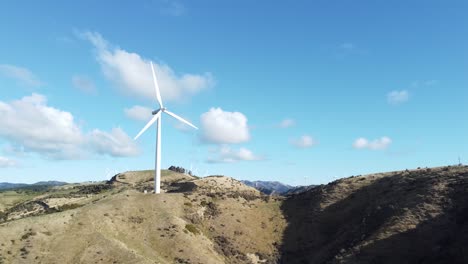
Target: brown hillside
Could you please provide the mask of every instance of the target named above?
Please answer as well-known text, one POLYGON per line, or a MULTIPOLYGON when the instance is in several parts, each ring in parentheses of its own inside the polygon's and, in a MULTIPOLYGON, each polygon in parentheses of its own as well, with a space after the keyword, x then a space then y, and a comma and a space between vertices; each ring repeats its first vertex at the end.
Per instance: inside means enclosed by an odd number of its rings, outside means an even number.
POLYGON ((279 255, 276 246, 280 241, 285 222, 280 210, 280 201, 269 198, 233 179, 226 177, 210 177, 199 179, 168 171, 163 171, 163 190, 167 193, 159 195, 144 194, 144 190, 150 191, 153 186, 151 171, 121 173, 107 183, 89 185, 65 186, 37 194, 33 193, 11 192, 4 194, 14 198, 3 204, 4 211, 0 212, 0 263, 262 263, 275 263, 279 255), (24 200, 17 198, 27 196, 24 200))
POLYGON ((162 194, 156 195, 150 193, 153 188, 153 171, 128 172, 117 175, 107 182, 59 186, 44 191, 26 190, 12 190, 0 192, 0 263, 237 263, 442 263, 468 263, 468 167, 458 166, 374 174, 343 179, 286 198, 266 196, 234 179, 221 176, 198 178, 169 171, 162 172, 162 194))
POLYGON ((298 195, 292 196, 283 203, 282 208, 289 225, 284 233, 284 240, 281 249, 282 254, 281 263, 468 263, 468 167, 457 166, 440 168, 385 173, 342 179, 298 195))

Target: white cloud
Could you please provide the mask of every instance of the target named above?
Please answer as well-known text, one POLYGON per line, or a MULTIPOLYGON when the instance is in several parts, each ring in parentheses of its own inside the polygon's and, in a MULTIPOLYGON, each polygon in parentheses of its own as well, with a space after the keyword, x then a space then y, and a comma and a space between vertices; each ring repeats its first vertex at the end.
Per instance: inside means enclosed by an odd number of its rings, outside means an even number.
POLYGON ((392 142, 392 140, 388 137, 385 136, 378 139, 371 141, 367 139, 362 137, 355 140, 353 144, 353 147, 357 149, 362 149, 379 150, 383 150, 389 147, 389 146, 392 142))
POLYGON ((136 156, 140 153, 133 140, 120 128, 113 128, 110 133, 106 132, 96 129, 91 132, 89 136, 89 143, 91 148, 96 152, 100 154, 105 154, 116 157, 136 156))
POLYGON ((207 159, 207 162, 212 163, 233 163, 241 161, 256 161, 263 160, 264 158, 260 156, 255 155, 253 152, 245 148, 241 148, 237 150, 234 150, 227 146, 221 146, 217 152, 218 152, 216 156, 217 157, 211 157, 207 159))
POLYGON ((16 80, 22 85, 33 87, 38 87, 44 84, 29 70, 29 69, 12 65, 6 64, 0 64, 0 75, 15 79, 16 80))
POLYGON ((97 92, 96 88, 94 83, 89 77, 81 75, 74 75, 72 78, 72 83, 74 87, 88 94, 96 94, 97 92))
MULTIPOLYGON (((136 53, 131 53, 117 47, 113 47, 98 33, 86 32, 80 35, 91 42, 95 47, 97 51, 97 59, 105 76, 119 87, 125 93, 154 100, 155 94, 150 64, 149 60, 143 58, 136 53)), ((214 79, 211 73, 207 72, 203 74, 176 74, 172 68, 165 64, 154 64, 160 90, 164 101, 171 100, 181 100, 208 88, 214 86, 214 79)))
POLYGON ((279 127, 284 128, 286 128, 294 126, 296 124, 295 120, 291 119, 285 119, 280 122, 279 127))
POLYGON ((17 162, 11 159, 4 157, 0 156, 0 168, 15 167, 17 166, 17 162))
POLYGON ((369 141, 367 139, 363 138, 358 138, 358 140, 357 138, 353 144, 353 147, 359 149, 367 148, 369 144, 369 141))
POLYGON ((399 91, 395 90, 387 94, 387 100, 389 104, 393 104, 394 105, 403 103, 409 100, 409 94, 407 90, 403 90, 399 91))
POLYGON ((212 108, 207 112, 202 114, 200 118, 201 124, 201 140, 207 143, 224 144, 232 144, 245 142, 250 139, 249 129, 247 123, 247 119, 245 115, 239 112, 230 112, 224 111, 220 108, 212 108))
POLYGON ((17 144, 24 146, 25 151, 40 152, 52 157, 71 157, 78 153, 76 146, 84 142, 85 138, 77 124, 75 124, 73 116, 69 113, 46 105, 46 97, 39 94, 32 94, 21 99, 10 103, 0 102, 0 131, 0 135, 17 144))
POLYGON ((289 142, 294 146, 300 148, 309 148, 317 144, 317 143, 312 137, 307 135, 304 135, 299 138, 295 139, 293 139, 289 142))
POLYGON ((148 122, 152 117, 152 109, 145 107, 136 105, 131 108, 125 108, 124 111, 126 116, 131 119, 138 121, 148 122))
POLYGON ((7 103, 0 100, 0 137, 5 139, 16 148, 20 149, 25 152, 30 152, 37 153, 44 157, 54 159, 80 159, 85 158, 94 153, 103 154, 107 154, 113 156, 117 153, 116 148, 123 148, 122 153, 128 153, 133 155, 134 152, 128 151, 129 148, 137 148, 133 142, 124 141, 120 142, 118 141, 126 138, 117 132, 112 132, 117 141, 111 150, 106 153, 102 151, 99 144, 95 139, 99 134, 94 133, 87 134, 83 133, 81 129, 75 122, 72 114, 62 110, 48 106, 46 97, 39 94, 32 94, 21 99, 7 103), (124 147, 123 143, 129 145, 124 147))

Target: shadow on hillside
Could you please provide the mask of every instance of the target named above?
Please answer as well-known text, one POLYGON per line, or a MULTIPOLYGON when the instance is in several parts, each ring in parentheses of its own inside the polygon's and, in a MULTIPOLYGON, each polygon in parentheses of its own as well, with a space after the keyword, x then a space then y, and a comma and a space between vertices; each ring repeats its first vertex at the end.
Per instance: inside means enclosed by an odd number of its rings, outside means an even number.
POLYGON ((197 189, 197 185, 195 183, 191 182, 174 182, 176 183, 172 183, 166 187, 168 193, 179 193, 192 192, 196 190, 197 189))
POLYGON ((427 263, 468 263, 468 186, 467 175, 459 175, 454 178, 444 197, 446 206, 441 214, 433 219, 427 215, 422 217, 427 220, 421 222, 414 228, 380 240, 375 241, 370 237, 376 233, 383 234, 384 223, 392 218, 397 218, 400 223, 411 225, 411 221, 402 216, 406 213, 415 211, 424 212, 421 207, 427 203, 431 203, 435 193, 431 191, 433 185, 443 180, 442 176, 410 177, 400 174, 375 180, 369 185, 357 190, 347 197, 321 210, 319 205, 322 201, 324 193, 334 188, 333 184, 319 187, 309 192, 293 196, 287 199, 281 207, 288 223, 280 249, 281 254, 279 263, 427 263), (352 248, 364 242, 366 245, 359 248, 352 248))

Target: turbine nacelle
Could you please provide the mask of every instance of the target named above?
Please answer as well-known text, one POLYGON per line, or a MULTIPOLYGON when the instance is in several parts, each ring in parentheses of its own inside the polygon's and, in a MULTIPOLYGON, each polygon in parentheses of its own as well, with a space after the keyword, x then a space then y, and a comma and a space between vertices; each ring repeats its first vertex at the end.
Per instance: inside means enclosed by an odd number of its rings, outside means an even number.
POLYGON ((162 108, 152 111, 152 115, 156 115, 157 114, 161 111, 165 112, 164 111, 167 109, 165 108, 162 108))

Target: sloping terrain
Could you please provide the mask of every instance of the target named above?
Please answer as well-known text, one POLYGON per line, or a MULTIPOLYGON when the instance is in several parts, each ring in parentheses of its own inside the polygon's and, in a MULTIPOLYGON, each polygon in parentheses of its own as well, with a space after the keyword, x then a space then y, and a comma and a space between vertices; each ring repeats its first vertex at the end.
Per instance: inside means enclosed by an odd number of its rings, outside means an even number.
POLYGON ((28 199, 20 199, 4 208, 0 228, 0 263, 275 263, 279 255, 276 246, 280 243, 283 229, 286 224, 280 210, 280 201, 261 194, 256 190, 228 177, 208 177, 201 179, 165 170, 162 175, 164 195, 145 194, 144 190, 151 191, 153 184, 152 171, 142 172, 129 172, 117 175, 107 183, 88 185, 68 185, 54 188, 44 193, 29 194, 28 199))
POLYGON ((282 208, 288 222, 281 248, 281 263, 468 263, 468 167, 464 166, 449 167, 384 173, 341 179, 324 186, 319 186, 309 191, 291 196, 283 203, 282 208))
POLYGON ((221 176, 199 178, 170 171, 162 171, 162 195, 150 194, 153 187, 153 171, 128 172, 116 175, 109 182, 65 185, 42 190, 10 190, 0 192, 0 263, 288 263, 468 263, 468 166, 456 166, 355 176, 296 192, 286 197, 268 196, 232 178, 221 176))

